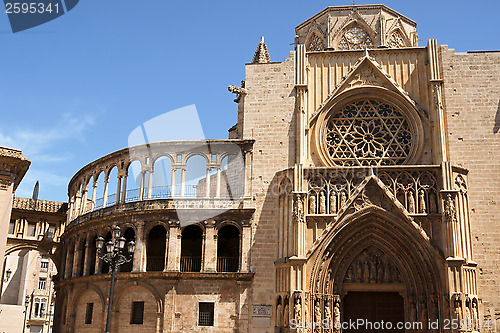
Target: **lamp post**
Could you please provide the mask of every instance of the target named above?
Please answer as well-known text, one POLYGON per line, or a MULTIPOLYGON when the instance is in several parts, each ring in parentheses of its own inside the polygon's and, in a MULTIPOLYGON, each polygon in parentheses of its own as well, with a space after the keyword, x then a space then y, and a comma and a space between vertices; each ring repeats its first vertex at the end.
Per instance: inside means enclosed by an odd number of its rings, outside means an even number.
POLYGON ((25 332, 27 316, 28 308, 30 303, 31 297, 32 296, 28 295, 25 298, 25 309, 24 314, 23 329, 23 333, 25 332))
POLYGON ((100 236, 97 238, 96 243, 98 258, 109 264, 109 271, 111 274, 111 278, 109 298, 105 332, 109 333, 110 331, 113 297, 114 291, 115 273, 119 266, 127 262, 131 261, 135 246, 134 240, 127 243, 127 247, 129 256, 128 258, 122 253, 125 246, 126 240, 121 234, 121 230, 119 226, 114 226, 112 234, 112 240, 106 242, 106 252, 101 257, 101 252, 103 249, 105 240, 100 236))

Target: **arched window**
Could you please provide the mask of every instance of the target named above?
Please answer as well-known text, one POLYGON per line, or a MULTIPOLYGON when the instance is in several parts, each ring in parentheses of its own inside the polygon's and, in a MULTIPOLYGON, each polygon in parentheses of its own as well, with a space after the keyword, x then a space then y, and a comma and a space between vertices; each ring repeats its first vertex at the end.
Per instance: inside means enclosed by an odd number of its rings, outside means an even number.
POLYGON ((217 272, 237 272, 239 269, 240 237, 240 233, 238 228, 232 225, 226 225, 219 230, 217 240, 217 272))
POLYGON ((94 236, 88 246, 90 246, 89 249, 89 258, 87 259, 88 267, 89 265, 88 269, 89 275, 93 275, 95 274, 96 256, 96 240, 97 236, 94 236))
POLYGON ((152 187, 152 199, 165 198, 169 198, 170 196, 171 185, 172 165, 171 159, 165 156, 161 156, 154 163, 154 167, 152 187))
POLYGON ((151 229, 148 236, 147 245, 147 271, 163 271, 165 267, 165 261, 166 239, 166 229, 162 226, 158 225, 151 229))
POLYGON ((182 232, 181 247, 181 260, 180 264, 181 268, 181 271, 188 272, 197 272, 201 271, 202 251, 202 239, 203 233, 200 227, 196 225, 191 225, 184 228, 182 232))
POLYGON ((126 202, 136 201, 140 200, 140 187, 142 175, 141 170, 141 163, 136 160, 129 165, 127 173, 127 184, 126 202))
POLYGON ((206 196, 204 190, 198 191, 197 187, 200 180, 205 179, 206 175, 206 160, 203 156, 197 155, 190 156, 186 164, 186 171, 185 182, 184 197, 191 198, 197 198, 206 196))
POLYGON ((85 274, 84 269, 85 262, 86 258, 85 259, 86 251, 86 239, 83 239, 80 244, 80 248, 79 251, 80 251, 79 255, 78 272, 77 276, 82 276, 85 274))
POLYGON ((124 254, 126 258, 129 258, 131 254, 132 256, 130 261, 125 263, 121 266, 120 267, 120 271, 123 272, 131 272, 133 267, 133 253, 129 253, 127 244, 131 241, 135 241, 135 233, 133 229, 134 228, 128 228, 124 233, 124 237, 126 240, 126 245, 123 250, 123 254, 124 254))

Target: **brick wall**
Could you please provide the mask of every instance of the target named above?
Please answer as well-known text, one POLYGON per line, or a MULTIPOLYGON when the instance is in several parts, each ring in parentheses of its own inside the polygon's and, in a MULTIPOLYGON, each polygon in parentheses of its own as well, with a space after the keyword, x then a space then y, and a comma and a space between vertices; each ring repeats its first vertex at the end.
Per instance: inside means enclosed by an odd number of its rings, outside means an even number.
POLYGON ((474 259, 478 264, 478 278, 479 296, 481 300, 480 310, 485 319, 489 319, 497 322, 497 331, 500 331, 500 193, 500 63, 500 52, 459 54, 443 46, 442 53, 447 129, 450 157, 453 164, 460 165, 470 170, 468 181, 469 189, 471 223, 474 259))

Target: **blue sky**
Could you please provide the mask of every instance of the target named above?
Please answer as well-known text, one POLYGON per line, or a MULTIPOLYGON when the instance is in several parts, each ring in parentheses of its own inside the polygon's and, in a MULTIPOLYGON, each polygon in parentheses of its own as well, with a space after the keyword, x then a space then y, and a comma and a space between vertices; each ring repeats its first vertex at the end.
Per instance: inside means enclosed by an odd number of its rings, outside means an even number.
MULTIPOLYGON (((144 122, 165 112, 191 104, 196 104, 206 138, 227 138, 227 129, 236 122, 236 105, 227 89, 230 84, 238 85, 244 78, 244 64, 250 62, 260 37, 264 35, 272 61, 283 61, 292 49, 294 27, 328 6, 350 4, 350 0, 334 1, 184 1, 152 0, 135 1, 125 0, 82 0, 73 10, 54 21, 26 31, 12 34, 6 14, 0 14, 0 38, 2 42, 2 65, 0 69, 0 145, 21 148, 33 163, 17 192, 18 196, 30 196, 36 179, 40 181, 40 199, 67 201, 67 182, 81 167, 102 156, 127 146, 128 136, 132 130, 144 122)), ((439 44, 447 44, 456 51, 500 49, 499 24, 500 1, 401 1, 391 0, 383 3, 417 22, 421 47, 431 38, 437 38, 439 44)), ((357 0, 355 4, 371 4, 375 2, 357 0)))

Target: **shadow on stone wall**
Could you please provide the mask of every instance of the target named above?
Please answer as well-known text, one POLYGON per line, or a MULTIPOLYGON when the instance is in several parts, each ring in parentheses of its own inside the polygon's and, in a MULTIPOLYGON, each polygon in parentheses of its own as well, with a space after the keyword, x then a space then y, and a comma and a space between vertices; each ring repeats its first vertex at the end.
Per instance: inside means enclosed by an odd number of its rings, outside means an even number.
POLYGON ((500 99, 499 101, 498 108, 496 113, 494 126, 493 131, 494 134, 498 133, 498 132, 500 129, 500 99))

